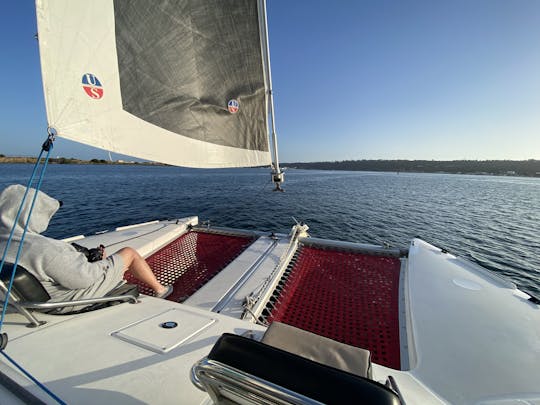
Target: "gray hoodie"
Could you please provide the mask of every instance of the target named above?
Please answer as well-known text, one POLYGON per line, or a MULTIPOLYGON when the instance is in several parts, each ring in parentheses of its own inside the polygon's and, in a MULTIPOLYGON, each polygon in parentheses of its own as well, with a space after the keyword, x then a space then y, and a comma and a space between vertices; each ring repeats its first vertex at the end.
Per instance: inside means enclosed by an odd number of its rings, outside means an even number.
MULTIPOLYGON (((57 301, 92 297, 86 291, 91 290, 94 285, 103 282, 109 264, 104 260, 92 263, 88 262, 84 254, 77 251, 71 244, 39 235, 47 229, 50 220, 60 206, 57 200, 40 191, 37 198, 19 259, 19 263, 39 279, 51 297, 51 301, 57 301)), ((3 190, 0 194, 0 259, 2 256, 26 187, 19 185, 12 185, 3 190)), ((35 190, 30 189, 21 214, 17 222, 13 238, 6 258, 6 262, 14 262, 35 190)))

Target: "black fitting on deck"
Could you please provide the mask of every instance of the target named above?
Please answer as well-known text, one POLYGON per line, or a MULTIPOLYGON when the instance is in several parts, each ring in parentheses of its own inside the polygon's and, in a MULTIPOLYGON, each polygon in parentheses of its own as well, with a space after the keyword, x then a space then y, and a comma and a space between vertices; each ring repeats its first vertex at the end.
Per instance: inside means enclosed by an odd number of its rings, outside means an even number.
POLYGON ((528 293, 526 293, 530 295, 530 296, 528 300, 529 301, 537 305, 540 305, 540 299, 536 298, 538 297, 533 296, 528 293))
POLYGON ((6 348, 8 341, 8 337, 7 333, 0 333, 0 350, 4 350, 6 348))

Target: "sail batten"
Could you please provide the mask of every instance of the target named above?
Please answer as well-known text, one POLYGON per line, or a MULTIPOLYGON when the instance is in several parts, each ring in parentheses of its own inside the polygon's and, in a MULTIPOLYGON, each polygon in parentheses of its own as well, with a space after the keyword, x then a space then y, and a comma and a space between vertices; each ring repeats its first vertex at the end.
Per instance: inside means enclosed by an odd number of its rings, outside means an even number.
POLYGON ((55 128, 59 136, 118 153, 174 165, 194 167, 234 167, 270 165, 267 104, 267 86, 265 82, 257 0, 224 0, 149 2, 142 0, 95 0, 90 6, 82 1, 60 0, 49 2, 37 0, 37 10, 44 89, 49 125, 55 128))

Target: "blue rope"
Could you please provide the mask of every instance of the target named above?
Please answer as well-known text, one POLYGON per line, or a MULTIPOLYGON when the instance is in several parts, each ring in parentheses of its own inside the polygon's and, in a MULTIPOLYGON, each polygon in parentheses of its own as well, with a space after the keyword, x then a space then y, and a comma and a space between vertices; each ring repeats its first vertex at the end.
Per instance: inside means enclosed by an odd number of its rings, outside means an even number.
POLYGON ((67 404, 57 396, 51 391, 43 384, 36 379, 29 373, 2 350, 0 350, 0 353, 6 357, 8 361, 9 361, 26 376, 44 391, 58 403, 63 405, 67 404))
MULTIPOLYGON (((45 169, 50 155, 51 149, 49 149, 45 161, 43 169, 41 171, 37 189, 34 195, 30 210, 28 214, 26 223, 16 257, 7 291, 0 318, 0 333, 2 329, 12 287, 20 254, 22 250, 24 239, 28 228, 29 222, 37 196, 40 187, 43 179, 45 169)), ((40 165, 44 149, 42 149, 35 163, 32 174, 30 178, 14 221, 2 258, 0 265, 0 273, 3 268, 8 251, 12 241, 15 229, 25 203, 28 194, 35 177, 37 170, 40 165)))
POLYGON ((34 166, 32 174, 29 180, 28 185, 24 194, 19 208, 14 221, 14 224, 11 230, 2 258, 0 265, 0 272, 4 265, 6 255, 10 246, 11 242, 15 229, 15 224, 17 223, 29 191, 29 187, 32 183, 40 163, 42 154, 43 154, 43 149, 39 155, 34 166))
MULTIPOLYGON (((0 333, 2 329, 11 291, 13 284, 20 255, 23 247, 24 241, 29 225, 30 220, 44 176, 53 146, 54 136, 50 131, 49 136, 43 145, 40 153, 37 159, 17 213, 4 251, 0 265, 0 272, 4 265, 6 256, 12 241, 15 229, 23 209, 31 186, 35 178, 37 170, 41 163, 41 159, 44 151, 48 151, 42 166, 40 173, 39 178, 27 217, 26 222, 16 256, 8 288, 6 294, 0 320, 0 333)), ((59 404, 65 405, 66 403, 63 401, 16 362, 2 350, 0 348, 0 353, 5 356, 8 360, 28 378, 44 391, 59 404)))
MULTIPOLYGON (((53 145, 52 142, 55 138, 49 133, 49 138, 45 143, 37 159, 14 221, 2 258, 0 265, 0 272, 4 265, 7 254, 12 241, 16 225, 19 219, 31 186, 34 181, 37 171, 41 163, 43 153, 46 149, 47 153, 41 170, 37 185, 27 217, 26 222, 16 256, 9 284, 6 295, 0 320, 0 332, 2 329, 5 316, 14 279, 16 272, 17 266, 24 242, 25 237, 28 229, 30 220, 44 176, 45 172, 53 145)), ((16 362, 1 349, 0 353, 4 356, 18 369, 59 404, 65 405, 66 403, 63 401, 16 362)))

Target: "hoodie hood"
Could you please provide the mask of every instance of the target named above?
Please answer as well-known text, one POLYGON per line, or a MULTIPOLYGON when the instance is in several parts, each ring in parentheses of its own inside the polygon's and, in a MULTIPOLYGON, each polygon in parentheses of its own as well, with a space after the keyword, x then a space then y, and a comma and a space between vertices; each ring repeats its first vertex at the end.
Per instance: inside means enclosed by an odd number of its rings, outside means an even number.
MULTIPOLYGON (((27 187, 20 185, 11 185, 4 189, 0 194, 0 233, 9 233, 14 223, 18 210, 27 187)), ((28 232, 40 234, 46 230, 52 217, 60 207, 59 201, 40 191, 37 196, 32 215, 29 221, 28 232)), ((30 188, 22 210, 16 224, 16 228, 15 232, 22 233, 27 222, 28 215, 36 189, 30 188)))

